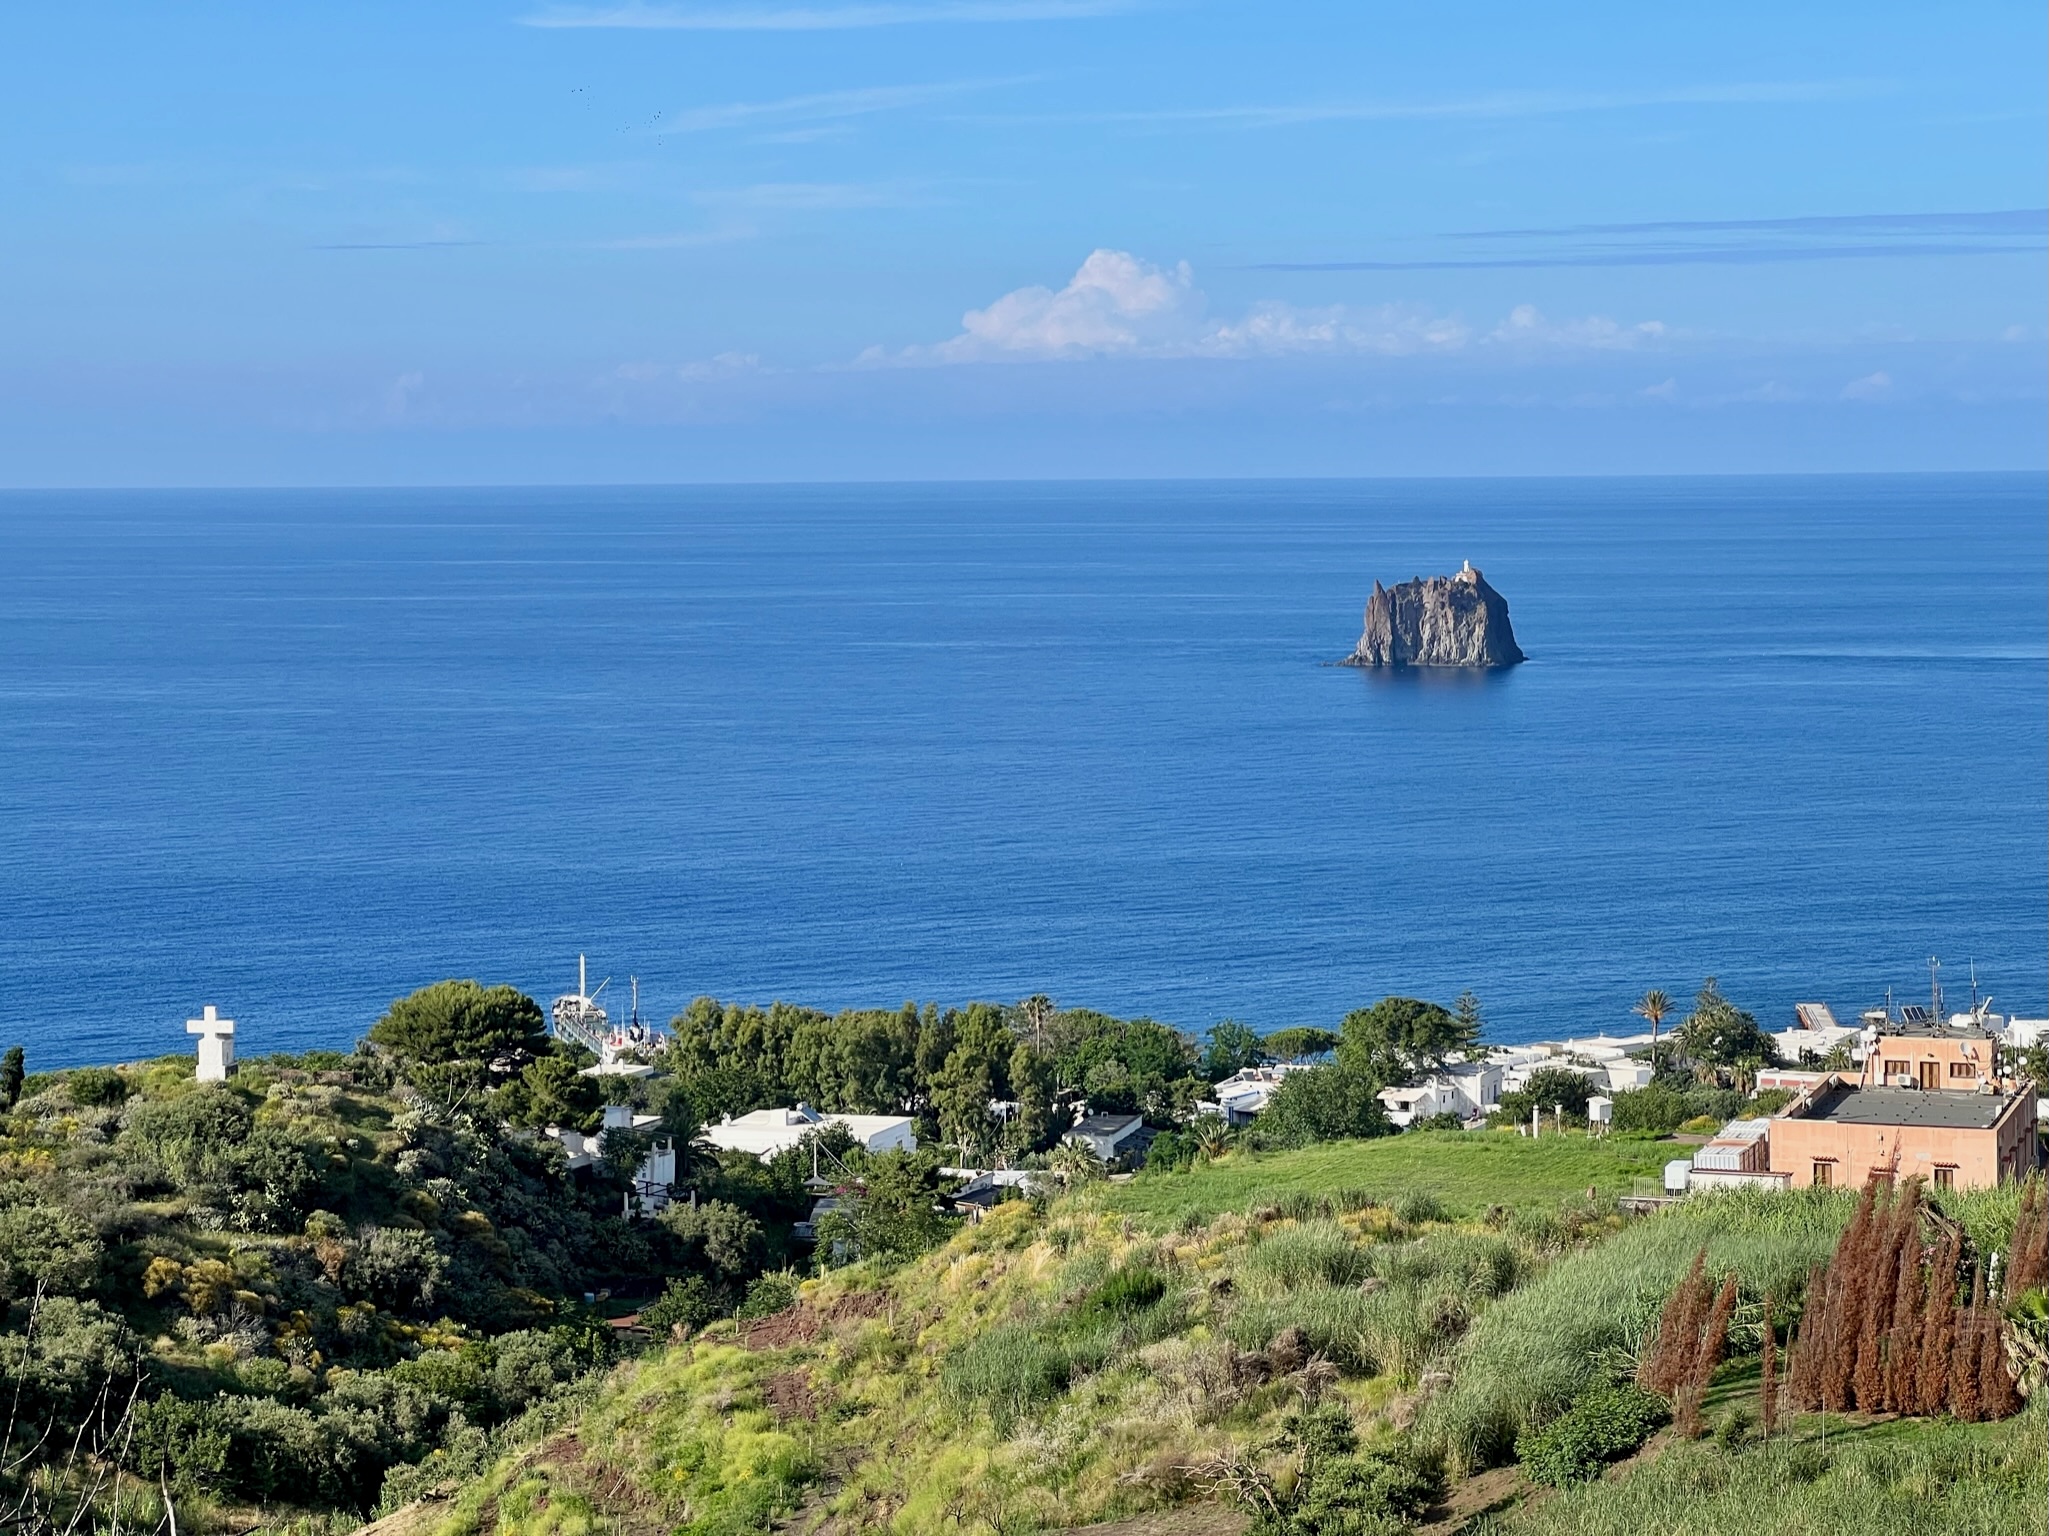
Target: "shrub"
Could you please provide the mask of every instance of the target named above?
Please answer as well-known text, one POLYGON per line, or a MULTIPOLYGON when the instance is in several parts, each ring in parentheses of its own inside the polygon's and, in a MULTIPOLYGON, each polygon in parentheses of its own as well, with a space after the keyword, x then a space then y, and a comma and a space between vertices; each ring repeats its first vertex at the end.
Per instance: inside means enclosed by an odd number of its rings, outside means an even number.
POLYGON ((86 1108, 118 1107, 129 1095, 128 1085, 119 1073, 111 1068, 87 1067, 72 1072, 65 1081, 73 1104, 86 1108))
POLYGON ((799 1282, 796 1276, 788 1272, 777 1272, 760 1275, 750 1284, 745 1300, 734 1315, 744 1319, 766 1317, 783 1311, 795 1304, 799 1294, 799 1282))
POLYGON ((1149 1308, 1162 1299, 1167 1291, 1166 1281, 1154 1269, 1141 1265, 1129 1265, 1114 1271, 1086 1300, 1080 1310, 1081 1317, 1088 1320, 1126 1317, 1149 1308))
POLYGON ((1272 1093, 1254 1128, 1259 1141, 1270 1146, 1293 1147, 1325 1140, 1389 1135, 1393 1130, 1377 1097, 1378 1083, 1370 1076, 1334 1066, 1289 1073, 1272 1093))
POLYGON ((946 1392, 960 1404, 984 1406, 1002 1431, 1037 1403, 1059 1396, 1076 1379, 1099 1367, 1109 1355, 1115 1336, 1104 1328, 1073 1335, 1047 1331, 1024 1324, 1009 1324, 990 1330, 953 1355, 942 1367, 941 1378, 946 1392))
POLYGON ((1406 1225, 1414 1226, 1429 1222, 1442 1222, 1449 1219, 1444 1206, 1433 1194, 1422 1190, 1410 1190, 1397 1199, 1391 1210, 1396 1219, 1406 1225))
POLYGON ((1240 1271, 1257 1289, 1286 1292, 1314 1285, 1356 1286, 1370 1270, 1367 1254, 1338 1224, 1327 1220, 1306 1223, 1269 1235, 1250 1252, 1240 1271))
POLYGON ((711 1284, 704 1276, 695 1274, 669 1281, 661 1297, 639 1312, 640 1322, 659 1336, 678 1326, 693 1332, 727 1313, 732 1305, 724 1290, 711 1284))
POLYGON ((1533 1072, 1522 1089, 1503 1093, 1495 1119, 1508 1124, 1528 1124, 1535 1109, 1548 1118, 1556 1107, 1561 1107, 1567 1122, 1584 1124, 1588 1102, 1594 1091, 1591 1080, 1582 1073, 1561 1067, 1546 1067, 1533 1072))
POLYGON ((1297 1456, 1300 1471, 1291 1488, 1271 1487, 1268 1499, 1254 1498, 1245 1501, 1254 1518, 1251 1529, 1255 1536, 1397 1536, 1430 1507, 1442 1493, 1442 1480, 1435 1470, 1401 1454, 1359 1451, 1347 1408, 1334 1404, 1293 1414, 1285 1422, 1278 1442, 1297 1456))
POLYGON ((1645 1131, 1665 1135, 1676 1130, 1695 1113, 1687 1095, 1666 1085, 1655 1082, 1645 1088, 1620 1091, 1614 1097, 1611 1126, 1617 1132, 1645 1131))
POLYGON ((1585 1393, 1565 1413, 1543 1427, 1524 1431, 1516 1440, 1516 1455, 1530 1479, 1556 1487, 1589 1480, 1606 1464, 1634 1452, 1669 1417, 1663 1400, 1633 1384, 1613 1385, 1602 1384, 1585 1393))

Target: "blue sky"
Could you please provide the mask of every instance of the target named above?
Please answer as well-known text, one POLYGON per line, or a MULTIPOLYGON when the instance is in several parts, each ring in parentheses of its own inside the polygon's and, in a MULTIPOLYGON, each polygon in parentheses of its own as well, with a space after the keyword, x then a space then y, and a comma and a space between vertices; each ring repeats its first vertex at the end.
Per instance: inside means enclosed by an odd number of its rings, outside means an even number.
POLYGON ((1115 0, 653 0, 649 3, 16 7, 0 29, 0 484, 345 483, 1146 474, 1416 474, 2031 467, 2045 458, 2045 24, 2041 4, 1643 6, 1128 3, 1115 0))

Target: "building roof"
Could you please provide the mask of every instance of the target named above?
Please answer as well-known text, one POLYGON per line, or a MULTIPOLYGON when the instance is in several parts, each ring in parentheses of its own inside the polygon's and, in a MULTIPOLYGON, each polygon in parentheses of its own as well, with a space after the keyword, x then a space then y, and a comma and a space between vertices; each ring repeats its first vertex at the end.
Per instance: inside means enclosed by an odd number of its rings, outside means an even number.
POLYGON ((1842 1088, 1820 1096, 1804 1118, 1858 1125, 1990 1130, 2013 1103, 2012 1096, 1984 1093, 1887 1087, 1842 1088))
POLYGON ((1947 1039, 1983 1043, 1996 1041, 1996 1037, 1985 1029, 1972 1025, 1957 1026, 1930 1018, 1925 1019, 1895 1020, 1875 1027, 1880 1040, 1897 1037, 1925 1039, 1947 1039))
POLYGON ((1143 1116, 1136 1114, 1099 1114, 1085 1117, 1074 1124, 1066 1135, 1092 1138, 1121 1139, 1143 1124, 1143 1116))
POLYGON ((1810 1030, 1833 1029, 1840 1027, 1829 1005, 1824 1002, 1797 1002, 1795 1006, 1796 1018, 1801 1028, 1810 1030))
POLYGON ((752 1153, 765 1159, 799 1143, 805 1135, 829 1125, 839 1125, 865 1146, 881 1135, 912 1128, 913 1123, 908 1117, 852 1114, 823 1113, 801 1104, 793 1108, 772 1108, 753 1111, 704 1128, 704 1138, 715 1147, 752 1153))

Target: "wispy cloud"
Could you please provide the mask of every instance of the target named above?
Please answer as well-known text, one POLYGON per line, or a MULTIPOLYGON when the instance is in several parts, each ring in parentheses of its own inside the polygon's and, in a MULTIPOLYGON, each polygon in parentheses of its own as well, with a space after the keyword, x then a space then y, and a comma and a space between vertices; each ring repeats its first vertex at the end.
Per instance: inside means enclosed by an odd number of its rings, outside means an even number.
POLYGON ((1167 127, 1259 129, 1346 122, 1523 118, 1686 105, 1731 106, 1819 101, 1868 95, 1888 89, 1881 81, 1794 81, 1715 84, 1638 92, 1507 92, 1430 101, 1384 100, 1172 108, 1099 110, 1012 116, 986 120, 1021 124, 1058 122, 1167 127))
POLYGON ((1939 232, 1980 235, 2030 235, 2038 238, 2049 232, 2049 209, 2013 209, 1969 212, 1818 215, 1763 219, 1709 220, 1676 220, 1450 232, 1448 238, 1483 239, 1614 234, 1730 232, 1785 234, 1825 233, 1916 234, 1939 232))
POLYGON ((1019 83, 1016 79, 978 79, 913 85, 870 87, 806 94, 767 101, 718 104, 680 110, 659 120, 651 131, 660 134, 703 132, 776 124, 831 122, 914 108, 969 93, 1019 83))
POLYGON ((1958 213, 1825 215, 1770 219, 1647 222, 1463 231, 1438 237, 1451 248, 1428 256, 1256 263, 1256 269, 1306 271, 1391 271, 1688 265, 1745 265, 1851 259, 1912 258, 2036 253, 2049 248, 2049 210, 2025 209, 1958 213), (1520 243, 1526 249, 1504 252, 1501 246, 1520 243))
POLYGON ((630 4, 606 7, 558 7, 520 18, 520 24, 535 28, 799 32, 861 29, 932 24, 990 24, 1088 19, 1122 13, 1138 8, 1131 0, 937 0, 933 3, 881 3, 826 6, 785 6, 767 5, 712 7, 630 4))
POLYGON ((1061 290, 1035 285, 1017 289, 963 316, 961 333, 943 342, 900 349, 870 348, 855 361, 864 367, 1121 358, 1249 359, 1295 357, 1411 357, 1454 354, 1477 348, 1506 349, 1521 357, 1539 351, 1613 351, 1649 347, 1665 339, 1665 327, 1655 322, 1627 326, 1600 316, 1553 323, 1529 305, 1516 308, 1498 327, 1479 333, 1459 318, 1404 305, 1302 307, 1271 301, 1257 303, 1237 318, 1212 318, 1187 262, 1164 268, 1122 251, 1099 249, 1091 254, 1061 290))

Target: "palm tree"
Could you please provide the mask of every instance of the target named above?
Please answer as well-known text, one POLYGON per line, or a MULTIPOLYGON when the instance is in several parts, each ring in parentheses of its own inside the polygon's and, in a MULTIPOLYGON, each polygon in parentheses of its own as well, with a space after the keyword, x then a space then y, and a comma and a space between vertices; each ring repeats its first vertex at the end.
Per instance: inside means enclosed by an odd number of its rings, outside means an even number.
POLYGON ((1672 1009, 1670 997, 1660 989, 1647 990, 1634 1006, 1632 1011, 1649 1022, 1652 1029, 1651 1062, 1655 1072, 1657 1066, 1659 1025, 1672 1009))
POLYGON ((1214 1159, 1229 1149, 1232 1139, 1230 1130, 1220 1115, 1203 1116, 1194 1136, 1197 1149, 1204 1158, 1214 1159))

